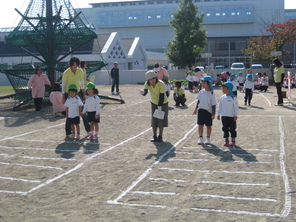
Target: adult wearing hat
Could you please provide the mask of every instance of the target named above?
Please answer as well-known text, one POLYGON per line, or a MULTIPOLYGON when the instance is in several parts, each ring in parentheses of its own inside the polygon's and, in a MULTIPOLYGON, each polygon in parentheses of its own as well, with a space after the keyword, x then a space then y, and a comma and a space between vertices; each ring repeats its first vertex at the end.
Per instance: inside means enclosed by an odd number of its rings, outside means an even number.
POLYGON ((159 80, 156 74, 153 70, 149 70, 151 71, 146 72, 145 77, 146 81, 144 86, 144 90, 141 91, 143 96, 147 95, 148 91, 149 90, 151 97, 151 124, 153 131, 153 137, 150 142, 162 142, 163 140, 163 131, 164 127, 168 127, 168 100, 166 94, 166 90, 165 85, 163 81, 159 80), (163 118, 158 116, 154 115, 157 111, 162 112, 160 113, 164 112, 163 118), (158 135, 157 137, 157 129, 159 130, 158 135))
POLYGON ((164 77, 169 77, 169 75, 166 69, 162 67, 161 68, 157 62, 154 66, 153 72, 154 71, 156 73, 158 80, 163 80, 164 77))

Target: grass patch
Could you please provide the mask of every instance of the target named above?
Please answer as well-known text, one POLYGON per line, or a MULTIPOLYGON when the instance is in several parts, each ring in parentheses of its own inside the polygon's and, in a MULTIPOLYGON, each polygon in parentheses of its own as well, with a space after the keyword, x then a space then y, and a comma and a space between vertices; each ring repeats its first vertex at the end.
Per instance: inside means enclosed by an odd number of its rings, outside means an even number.
POLYGON ((14 91, 12 86, 0 86, 0 94, 2 95, 6 95, 13 94, 16 92, 14 91))

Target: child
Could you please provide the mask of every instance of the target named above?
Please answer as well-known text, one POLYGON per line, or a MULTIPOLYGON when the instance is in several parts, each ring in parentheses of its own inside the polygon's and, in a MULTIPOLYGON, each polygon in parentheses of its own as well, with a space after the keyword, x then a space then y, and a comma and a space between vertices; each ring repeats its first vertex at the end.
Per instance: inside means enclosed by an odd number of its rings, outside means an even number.
POLYGON ((260 92, 264 91, 265 93, 267 91, 269 84, 269 79, 266 74, 265 71, 262 75, 261 80, 261 85, 262 85, 260 89, 260 92))
POLYGON ((83 116, 87 111, 87 115, 88 121, 90 124, 90 133, 87 139, 94 140, 98 140, 99 125, 100 119, 100 112, 99 114, 100 108, 100 98, 96 95, 98 94, 98 90, 95 88, 95 84, 91 82, 89 82, 86 87, 87 96, 84 107, 82 113, 83 116))
POLYGON ((59 82, 55 82, 57 83, 54 83, 53 90, 50 94, 49 98, 51 103, 52 103, 53 107, 53 111, 54 115, 59 116, 65 116, 66 114, 66 108, 63 103, 63 94, 61 92, 61 86, 59 82))
POLYGON ((226 82, 222 87, 222 92, 225 94, 220 97, 219 105, 217 119, 220 120, 220 116, 221 116, 222 124, 223 125, 222 129, 224 133, 225 142, 224 145, 227 146, 229 145, 229 131, 231 135, 231 145, 234 146, 236 145, 235 138, 237 137, 236 126, 236 122, 238 114, 238 108, 239 110, 237 98, 234 94, 233 91, 233 84, 229 82, 226 82))
POLYGON ((186 79, 188 82, 188 88, 190 92, 193 92, 193 73, 190 69, 187 73, 187 75, 186 79))
POLYGON ((253 74, 252 76, 252 74, 248 74, 246 77, 247 79, 244 85, 245 96, 244 100, 245 99, 244 105, 247 105, 247 100, 248 102, 249 107, 251 104, 252 95, 254 90, 253 74))
POLYGON ((235 79, 237 79, 237 75, 235 74, 231 74, 230 77, 229 81, 233 84, 233 93, 237 98, 237 90, 239 86, 239 84, 237 80, 235 79))
POLYGON ((174 99, 176 103, 175 105, 178 106, 181 104, 183 106, 185 106, 186 98, 185 94, 185 90, 181 87, 181 82, 179 81, 178 80, 175 84, 174 95, 174 99))
POLYGON ((169 80, 169 79, 166 75, 163 79, 163 81, 165 84, 167 98, 169 98, 170 94, 170 88, 171 88, 168 82, 169 80))
POLYGON ((212 128, 212 121, 215 117, 216 105, 217 104, 216 100, 216 96, 214 92, 213 93, 212 78, 209 76, 205 76, 199 80, 203 81, 202 82, 202 87, 205 88, 201 90, 198 95, 197 98, 198 101, 195 109, 193 113, 194 115, 197 114, 197 109, 198 111, 198 119, 197 123, 199 126, 199 138, 198 143, 199 145, 203 144, 203 128, 205 124, 207 128, 207 135, 205 144, 210 144, 210 139, 212 128))
POLYGON ((199 77, 195 74, 193 72, 192 78, 193 84, 194 92, 198 92, 199 90, 198 85, 199 87, 199 77))
POLYGON ((77 86, 74 84, 70 84, 68 88, 68 92, 69 96, 66 101, 65 103, 66 109, 66 114, 67 120, 69 123, 71 127, 71 134, 67 137, 71 138, 78 139, 80 138, 80 125, 79 127, 80 121, 80 117, 81 113, 80 111, 83 104, 79 96, 77 96, 77 86), (75 130, 76 128, 76 132, 75 134, 75 130))
MULTIPOLYGON (((243 72, 241 71, 239 71, 238 81, 239 85, 239 87, 240 93, 243 89, 244 83, 245 81, 243 76, 243 72)), ((244 94, 244 91, 243 92, 244 94)))

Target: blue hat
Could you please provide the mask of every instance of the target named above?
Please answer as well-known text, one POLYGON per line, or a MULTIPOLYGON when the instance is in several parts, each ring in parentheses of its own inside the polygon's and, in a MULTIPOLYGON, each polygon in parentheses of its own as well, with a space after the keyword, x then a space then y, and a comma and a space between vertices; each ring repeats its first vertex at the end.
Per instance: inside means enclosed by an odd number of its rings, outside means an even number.
POLYGON ((209 84, 211 91, 213 91, 212 80, 211 76, 205 76, 199 80, 204 81, 210 82, 209 83, 209 84))
POLYGON ((233 84, 232 83, 227 81, 228 82, 226 82, 222 85, 225 85, 228 89, 229 93, 231 97, 235 97, 235 96, 233 92, 233 84))
POLYGON ((237 77, 237 75, 233 73, 233 74, 230 75, 230 80, 232 81, 234 77, 237 77))
POLYGON ((244 72, 240 71, 239 70, 239 74, 242 74, 244 72))
POLYGON ((248 79, 249 78, 253 79, 253 75, 251 74, 249 74, 245 77, 248 79))

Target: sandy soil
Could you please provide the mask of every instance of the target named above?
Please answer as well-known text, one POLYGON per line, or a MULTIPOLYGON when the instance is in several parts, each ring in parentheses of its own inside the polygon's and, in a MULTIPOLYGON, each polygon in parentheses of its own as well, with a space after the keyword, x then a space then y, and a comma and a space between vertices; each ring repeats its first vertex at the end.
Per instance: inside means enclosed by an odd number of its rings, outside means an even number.
MULTIPOLYGON (((150 143, 152 132, 150 126, 150 96, 142 97, 137 90, 141 85, 125 85, 120 88, 125 104, 108 100, 102 100, 101 119, 99 137, 100 143, 91 143, 85 139, 86 134, 81 123, 83 137, 78 141, 65 140, 64 124, 65 119, 51 115, 51 106, 44 107, 41 112, 35 112, 33 106, 26 106, 12 113, 14 103, 11 99, 0 100, 0 163, 1 167, 0 180, 0 221, 203 221, 295 221, 296 161, 295 149, 296 107, 285 103, 285 107, 276 107, 275 87, 271 87, 265 94, 255 91, 251 107, 243 105, 243 93, 238 93, 240 108, 238 122, 237 147, 224 147, 221 121, 214 120, 211 144, 206 146, 197 145, 197 133, 196 116, 192 116, 195 105, 196 94, 187 92, 187 107, 175 107, 172 97, 170 98, 169 127, 164 130, 164 143, 150 143)), ((110 86, 97 86, 101 94, 110 96, 110 86)), ((292 89, 292 102, 295 102, 296 90, 292 89)), ((215 91, 219 99, 222 93, 218 87, 215 91)))

